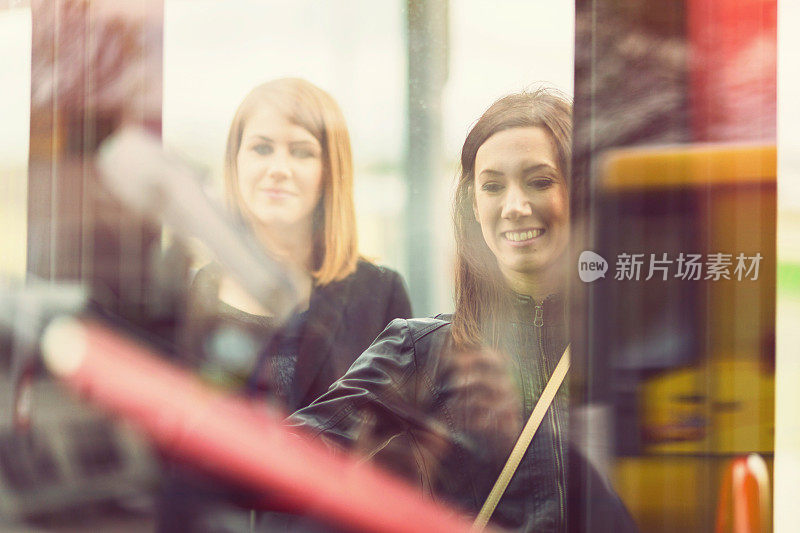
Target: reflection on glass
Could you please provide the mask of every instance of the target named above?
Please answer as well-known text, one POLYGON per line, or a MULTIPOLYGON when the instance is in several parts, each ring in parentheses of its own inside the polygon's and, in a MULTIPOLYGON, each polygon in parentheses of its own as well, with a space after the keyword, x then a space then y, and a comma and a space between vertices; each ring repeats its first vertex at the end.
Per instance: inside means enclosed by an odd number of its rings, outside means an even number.
MULTIPOLYGON (((647 531, 711 530, 717 527, 768 529, 771 515, 771 491, 742 488, 728 473, 748 476, 750 486, 769 487, 774 446, 776 153, 775 146, 775 2, 769 0, 745 3, 696 1, 636 4, 627 2, 578 3, 576 72, 576 110, 576 178, 589 184, 586 197, 578 199, 579 217, 586 222, 577 249, 594 251, 608 261, 607 277, 580 286, 575 299, 586 309, 578 327, 584 334, 586 384, 574 399, 576 411, 601 410, 609 415, 611 434, 598 439, 590 421, 580 419, 575 428, 585 445, 607 460, 617 488, 640 526, 647 531)), ((589 506, 585 523, 601 530, 589 506)))

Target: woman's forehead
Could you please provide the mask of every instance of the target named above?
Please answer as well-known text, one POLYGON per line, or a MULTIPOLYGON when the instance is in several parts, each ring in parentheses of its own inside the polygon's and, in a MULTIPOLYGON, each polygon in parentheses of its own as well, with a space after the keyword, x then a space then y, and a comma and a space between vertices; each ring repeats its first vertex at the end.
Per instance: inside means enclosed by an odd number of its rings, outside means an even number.
POLYGON ((548 166, 558 170, 558 160, 556 147, 551 135, 543 127, 520 127, 503 130, 492 135, 477 150, 475 162, 475 175, 477 176, 483 172, 503 174, 531 167, 548 166))
POLYGON ((306 140, 320 143, 315 135, 291 116, 289 113, 270 103, 260 103, 244 118, 242 128, 243 138, 252 135, 269 137, 270 138, 287 136, 295 140, 306 140))

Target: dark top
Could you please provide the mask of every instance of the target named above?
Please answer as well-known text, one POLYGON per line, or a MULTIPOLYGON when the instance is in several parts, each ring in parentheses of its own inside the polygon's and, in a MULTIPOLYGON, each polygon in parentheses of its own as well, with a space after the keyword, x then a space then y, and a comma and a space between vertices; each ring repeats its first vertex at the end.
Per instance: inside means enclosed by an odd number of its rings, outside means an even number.
MULTIPOLYGON (((563 301, 557 297, 538 302, 526 297, 517 297, 514 320, 506 326, 500 351, 456 349, 452 340, 450 317, 394 321, 324 396, 289 417, 290 424, 345 449, 355 448, 410 480, 429 495, 475 516, 486 498, 554 368, 568 343, 563 301)), ((562 386, 494 513, 493 524, 518 531, 563 531, 566 527, 568 495, 566 484, 568 445, 566 438, 567 391, 562 386)), ((619 532, 635 529, 619 500, 609 491, 603 502, 619 511, 619 532)))
MULTIPOLYGON (((222 273, 218 266, 210 265, 200 270, 194 279, 190 301, 186 344, 189 348, 190 363, 203 373, 231 387, 257 395, 276 396, 288 413, 303 407, 327 391, 328 387, 343 374, 392 319, 411 316, 410 303, 402 278, 392 270, 360 260, 356 272, 343 280, 312 289, 308 310, 277 331, 269 318, 246 313, 220 301, 217 296, 222 273), (269 337, 269 342, 259 342, 259 337, 269 337)), ((159 531, 249 531, 250 513, 231 504, 231 498, 239 500, 234 491, 219 481, 208 479, 197 472, 173 465, 165 479, 159 509, 159 531)))
POLYGON ((240 380, 258 388, 265 394, 274 392, 268 375, 253 375, 257 368, 264 370, 264 366, 276 365, 275 361, 268 362, 273 355, 290 350, 289 358, 297 357, 293 371, 286 369, 287 361, 276 364, 284 367, 284 379, 287 373, 292 374, 290 387, 279 396, 288 413, 301 408, 323 394, 334 381, 343 375, 357 357, 364 351, 392 319, 411 317, 410 303, 402 278, 395 271, 360 260, 356 272, 343 280, 313 288, 307 311, 295 317, 281 330, 276 330, 270 318, 246 313, 219 300, 217 296, 223 271, 216 265, 208 265, 199 271, 193 284, 189 307, 188 345, 191 349, 194 366, 205 367, 220 354, 229 359, 230 372, 235 373, 238 363, 242 366, 240 380), (245 332, 238 338, 244 346, 238 347, 233 339, 225 342, 226 334, 230 330, 245 332), (214 331, 223 333, 223 340, 217 343, 214 331), (251 357, 235 358, 236 350, 251 357), (259 342, 268 336, 270 342, 259 342), (255 345, 246 339, 256 339, 255 345))
POLYGON ((261 351, 259 355, 255 371, 251 374, 247 384, 247 392, 252 395, 257 396, 261 393, 269 394, 271 391, 281 401, 285 403, 290 395, 295 376, 297 363, 304 330, 307 319, 307 312, 303 311, 291 317, 275 336, 269 344, 269 348, 261 351))

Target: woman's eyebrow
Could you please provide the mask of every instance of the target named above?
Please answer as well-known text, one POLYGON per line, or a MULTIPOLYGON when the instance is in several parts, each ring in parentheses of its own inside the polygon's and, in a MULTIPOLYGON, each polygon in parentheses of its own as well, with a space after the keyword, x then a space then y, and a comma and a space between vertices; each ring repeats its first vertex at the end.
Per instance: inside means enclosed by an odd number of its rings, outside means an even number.
MULTIPOLYGON (((244 141, 250 141, 255 140, 260 142, 275 143, 274 139, 268 136, 260 134, 250 134, 245 137, 244 141)), ((315 139, 302 139, 298 140, 294 140, 287 143, 293 146, 303 145, 318 146, 319 142, 315 139)))
MULTIPOLYGON (((522 174, 527 174, 544 170, 551 171, 557 173, 558 171, 556 167, 548 163, 538 163, 536 164, 531 164, 523 169, 522 174)), ((478 175, 480 177, 490 178, 495 177, 500 177, 504 176, 504 172, 489 168, 481 171, 478 175)))
POLYGON ((505 174, 504 173, 500 171, 492 169, 483 169, 478 175, 478 176, 485 177, 501 177, 505 174))
POLYGON ((557 169, 553 166, 549 164, 545 163, 539 163, 541 164, 536 164, 526 167, 522 172, 528 174, 526 173, 536 172, 542 170, 549 170, 557 173, 557 169))
POLYGON ((245 140, 254 140, 252 139, 273 143, 271 142, 275 142, 269 137, 264 135, 256 134, 250 134, 245 137, 245 140))

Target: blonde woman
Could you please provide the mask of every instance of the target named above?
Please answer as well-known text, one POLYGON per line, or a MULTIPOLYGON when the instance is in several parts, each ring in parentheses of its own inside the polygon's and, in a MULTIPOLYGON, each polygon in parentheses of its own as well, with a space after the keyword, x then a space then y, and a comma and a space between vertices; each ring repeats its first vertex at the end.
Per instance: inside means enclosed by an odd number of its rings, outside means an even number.
MULTIPOLYGON (((229 206, 250 228, 269 253, 304 273, 301 310, 262 353, 259 363, 249 382, 250 389, 276 395, 288 410, 304 407, 327 390, 392 319, 410 316, 410 304, 402 279, 396 272, 361 259, 358 252, 353 195, 353 167, 349 135, 340 108, 329 94, 307 81, 291 78, 271 81, 255 87, 241 103, 232 120, 225 155, 225 189, 229 206)), ((210 329, 205 321, 226 321, 232 327, 248 327, 253 334, 270 328, 270 311, 253 301, 213 264, 198 272, 192 304, 194 316, 199 317, 204 332, 210 329)))
MULTIPOLYGON (((274 329, 269 308, 253 300, 214 263, 205 267, 196 275, 190 300, 190 344, 194 363, 208 370, 208 362, 227 358, 236 364, 241 353, 258 346, 256 365, 245 365, 246 392, 253 397, 276 400, 289 412, 304 407, 325 392, 393 319, 411 316, 410 302, 402 279, 395 271, 369 263, 358 255, 353 195, 353 166, 349 134, 339 106, 329 94, 304 79, 287 78, 270 81, 254 88, 240 104, 231 122, 225 155, 225 187, 228 204, 270 254, 303 273, 300 312, 280 329, 274 329), (265 347, 259 343, 259 337, 271 339, 265 347)), ((211 480, 192 480, 197 474, 184 471, 166 482, 162 502, 160 530, 203 531, 209 521, 226 521, 246 528, 250 515, 224 502, 231 494, 211 480)))

